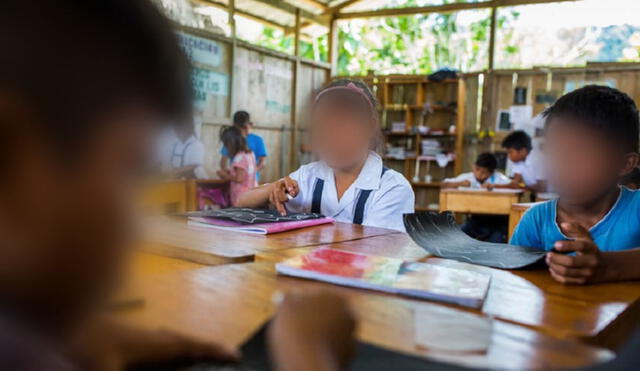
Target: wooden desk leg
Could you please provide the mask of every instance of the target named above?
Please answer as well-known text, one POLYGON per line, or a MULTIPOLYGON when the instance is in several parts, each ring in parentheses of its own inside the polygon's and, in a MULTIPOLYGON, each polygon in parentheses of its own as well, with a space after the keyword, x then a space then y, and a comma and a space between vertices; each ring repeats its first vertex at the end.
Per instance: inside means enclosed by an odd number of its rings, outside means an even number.
POLYGON ((186 211, 195 211, 198 209, 197 188, 197 184, 196 180, 188 180, 186 183, 186 211))

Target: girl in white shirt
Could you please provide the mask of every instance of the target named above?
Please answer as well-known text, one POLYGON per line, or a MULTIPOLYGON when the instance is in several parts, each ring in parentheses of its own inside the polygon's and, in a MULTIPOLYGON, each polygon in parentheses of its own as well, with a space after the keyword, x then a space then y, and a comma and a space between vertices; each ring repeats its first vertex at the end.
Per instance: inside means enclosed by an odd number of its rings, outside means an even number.
POLYGON ((338 221, 393 229, 404 231, 403 214, 414 212, 415 197, 409 182, 398 172, 385 168, 381 158, 375 152, 381 130, 376 107, 376 100, 367 85, 359 81, 337 80, 319 92, 312 107, 311 128, 311 138, 312 148, 319 160, 303 166, 285 178, 244 193, 237 202, 238 207, 263 207, 270 204, 283 214, 290 212, 310 212, 321 213, 338 221))

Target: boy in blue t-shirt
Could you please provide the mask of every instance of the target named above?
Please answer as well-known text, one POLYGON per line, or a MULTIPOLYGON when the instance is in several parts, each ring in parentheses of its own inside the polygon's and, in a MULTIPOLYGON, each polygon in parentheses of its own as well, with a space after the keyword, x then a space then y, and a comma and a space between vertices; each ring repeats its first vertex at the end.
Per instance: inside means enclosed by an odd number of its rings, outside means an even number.
MULTIPOLYGON (((245 137, 249 148, 254 154, 257 166, 256 179, 260 181, 260 172, 264 169, 267 153, 263 139, 259 136, 250 132, 250 130, 253 125, 250 118, 250 114, 245 111, 236 111, 233 116, 233 125, 239 128, 242 133, 245 137)), ((221 158, 220 165, 221 169, 225 169, 228 167, 229 155, 226 148, 222 146, 221 153, 222 157, 221 158)))
POLYGON ((559 195, 559 199, 534 206, 524 215, 511 240, 512 244, 539 248, 549 251, 546 259, 552 276, 559 282, 571 284, 640 279, 640 191, 634 191, 618 186, 620 179, 634 170, 638 164, 639 126, 638 111, 634 102, 629 96, 615 89, 592 85, 577 90, 562 97, 545 112, 546 122, 546 146, 548 157, 547 167, 549 182, 559 195))

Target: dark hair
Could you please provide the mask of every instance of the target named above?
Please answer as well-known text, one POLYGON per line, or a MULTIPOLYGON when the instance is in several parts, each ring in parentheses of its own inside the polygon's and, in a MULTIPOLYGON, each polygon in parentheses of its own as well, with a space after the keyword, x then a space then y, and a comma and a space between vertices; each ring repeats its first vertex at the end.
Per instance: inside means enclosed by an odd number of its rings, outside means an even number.
POLYGON ((67 150, 80 142, 103 117, 117 109, 136 104, 143 104, 156 111, 162 120, 177 122, 189 122, 192 117, 192 89, 190 79, 190 65, 179 45, 170 23, 153 4, 146 0, 106 0, 102 1, 84 0, 2 0, 0 4, 0 54, 0 91, 5 91, 27 104, 29 109, 41 120, 39 129, 61 149, 67 150))
POLYGON ((250 121, 250 114, 246 111, 242 110, 234 113, 233 118, 233 125, 237 126, 243 129, 247 127, 249 125, 250 121))
POLYGON ((477 158, 475 164, 477 166, 482 167, 487 169, 491 172, 494 172, 498 165, 497 159, 496 158, 493 154, 486 152, 485 153, 481 153, 477 158))
POLYGON ((634 186, 634 188, 640 187, 640 169, 636 166, 630 173, 626 175, 620 180, 620 184, 623 185, 629 185, 634 186))
POLYGON ((558 99, 555 103, 544 112, 547 125, 555 118, 565 118, 577 120, 582 124, 599 130, 609 138, 621 143, 630 151, 637 152, 639 145, 639 113, 634 101, 626 94, 616 89, 604 86, 594 85, 588 85, 567 94, 558 99))
POLYGON ((512 148, 516 150, 520 150, 525 148, 529 151, 533 150, 532 149, 532 141, 530 136, 526 132, 522 131, 515 131, 508 135, 502 142, 502 147, 508 149, 512 148))
POLYGON ((247 145, 246 138, 242 134, 239 128, 235 126, 222 127, 220 133, 220 139, 227 151, 230 158, 234 158, 238 153, 242 152, 246 152, 249 150, 247 145))

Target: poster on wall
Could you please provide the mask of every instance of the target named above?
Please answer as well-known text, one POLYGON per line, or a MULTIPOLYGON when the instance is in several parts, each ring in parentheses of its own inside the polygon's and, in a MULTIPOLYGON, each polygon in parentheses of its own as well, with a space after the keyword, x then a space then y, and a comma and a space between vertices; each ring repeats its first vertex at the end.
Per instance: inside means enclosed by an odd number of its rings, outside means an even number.
POLYGON ((224 96, 228 96, 228 75, 200 68, 194 68, 192 75, 192 82, 194 89, 195 96, 194 99, 194 106, 200 110, 204 110, 208 101, 209 97, 213 95, 224 96))
POLYGON ((222 62, 222 58, 223 48, 218 42, 211 40, 195 36, 181 32, 177 32, 179 42, 185 53, 192 62, 207 67, 218 67, 222 62))

